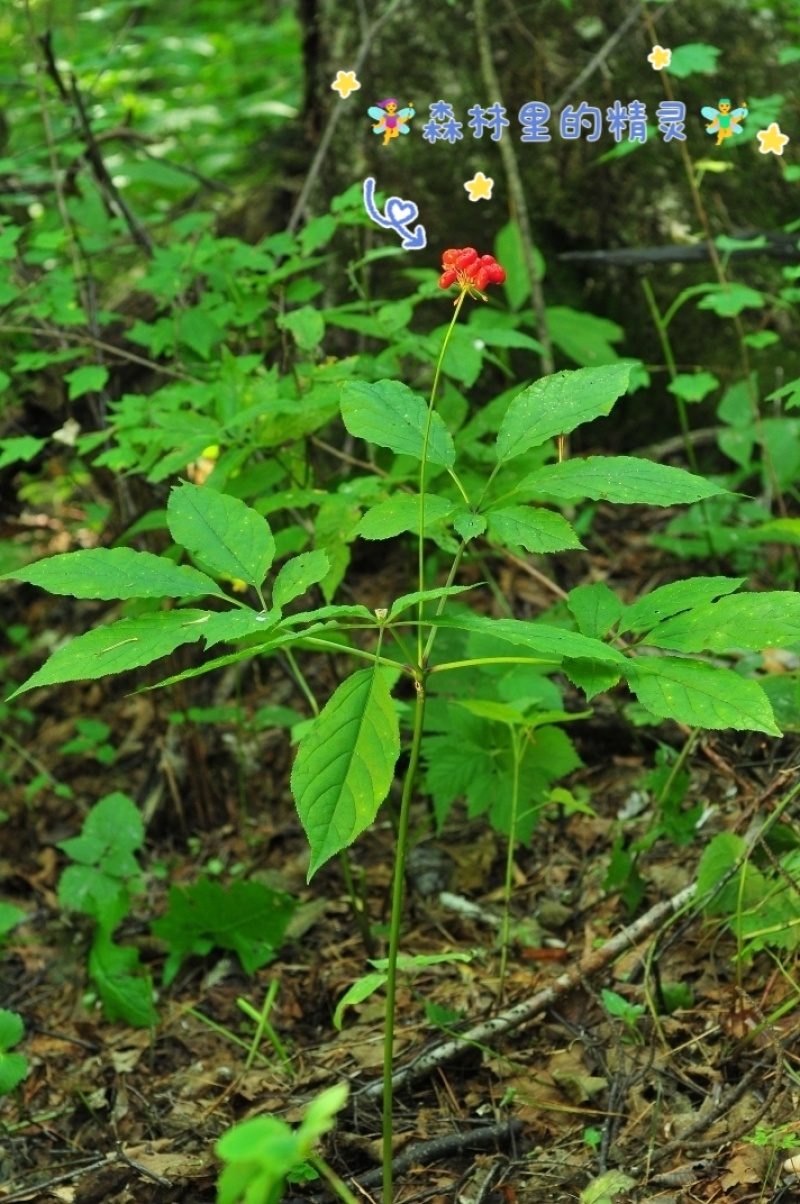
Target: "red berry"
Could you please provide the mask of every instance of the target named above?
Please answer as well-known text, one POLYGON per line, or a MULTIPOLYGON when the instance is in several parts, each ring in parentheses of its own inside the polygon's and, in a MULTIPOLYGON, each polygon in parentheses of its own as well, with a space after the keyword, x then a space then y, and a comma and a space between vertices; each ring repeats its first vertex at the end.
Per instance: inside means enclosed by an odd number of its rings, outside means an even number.
POLYGON ((454 269, 450 268, 440 276, 438 283, 441 288, 445 289, 450 287, 457 279, 457 273, 454 269))

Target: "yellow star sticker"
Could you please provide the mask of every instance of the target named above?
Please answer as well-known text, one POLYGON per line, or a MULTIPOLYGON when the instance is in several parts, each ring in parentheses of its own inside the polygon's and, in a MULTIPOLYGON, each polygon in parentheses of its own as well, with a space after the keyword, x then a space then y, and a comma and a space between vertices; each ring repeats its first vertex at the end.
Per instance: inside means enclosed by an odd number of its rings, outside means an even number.
POLYGON ((347 71, 339 70, 331 88, 337 91, 342 99, 346 99, 351 92, 361 89, 361 84, 357 79, 354 71, 347 71))
POLYGON ((650 62, 655 70, 661 70, 670 65, 671 59, 671 49, 664 48, 657 44, 653 48, 652 52, 647 57, 648 61, 650 62))
POLYGON ((756 132, 760 144, 759 149, 762 154, 773 153, 782 156, 784 147, 789 141, 789 136, 782 134, 777 122, 772 122, 766 130, 756 132))
POLYGON ((478 171, 472 180, 465 182, 464 187, 468 192, 470 201, 475 202, 481 199, 491 199, 492 189, 494 184, 494 180, 485 176, 483 172, 478 171))

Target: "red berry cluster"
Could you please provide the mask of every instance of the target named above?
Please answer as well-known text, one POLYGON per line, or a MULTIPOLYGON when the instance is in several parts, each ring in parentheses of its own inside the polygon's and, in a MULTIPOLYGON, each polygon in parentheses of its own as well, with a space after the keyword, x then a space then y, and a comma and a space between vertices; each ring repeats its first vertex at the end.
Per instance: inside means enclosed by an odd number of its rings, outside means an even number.
POLYGON ((469 248, 445 250, 442 257, 443 272, 438 281, 440 287, 444 289, 448 288, 457 282, 461 290, 480 295, 489 284, 502 284, 506 278, 505 272, 492 255, 487 254, 479 257, 474 248, 469 248))

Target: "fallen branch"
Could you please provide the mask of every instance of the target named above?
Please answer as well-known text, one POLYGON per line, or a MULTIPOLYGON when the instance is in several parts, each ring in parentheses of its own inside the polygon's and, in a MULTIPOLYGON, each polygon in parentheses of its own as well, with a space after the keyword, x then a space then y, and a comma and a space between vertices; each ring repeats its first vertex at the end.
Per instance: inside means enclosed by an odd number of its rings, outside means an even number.
MULTIPOLYGON (((438 1067, 459 1057, 477 1044, 486 1044, 536 1018, 584 980, 606 967, 624 952, 658 929, 664 920, 680 911, 694 896, 697 887, 694 882, 671 898, 660 902, 598 949, 583 957, 574 968, 559 977, 550 985, 529 999, 506 1010, 493 1018, 475 1025, 461 1036, 449 1040, 423 1053, 413 1062, 393 1075, 392 1081, 394 1090, 425 1077, 438 1067)), ((361 1092, 369 1100, 380 1100, 383 1088, 383 1081, 374 1081, 361 1092)))

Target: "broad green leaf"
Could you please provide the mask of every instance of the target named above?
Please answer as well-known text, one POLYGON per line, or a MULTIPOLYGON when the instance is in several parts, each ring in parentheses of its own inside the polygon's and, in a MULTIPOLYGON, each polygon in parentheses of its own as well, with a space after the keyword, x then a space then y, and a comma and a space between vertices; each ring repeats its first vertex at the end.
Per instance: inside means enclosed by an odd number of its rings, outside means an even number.
POLYGON ((619 682, 621 675, 620 667, 613 668, 596 660, 589 660, 578 658, 565 658, 562 664, 563 671, 572 683, 583 691, 588 701, 598 695, 611 689, 619 682))
POLYGON ((349 1095, 349 1086, 345 1083, 338 1083, 323 1091, 310 1102, 297 1132, 303 1155, 307 1156, 320 1137, 332 1128, 335 1116, 343 1107, 349 1095))
POLYGON ((121 878, 133 876, 139 873, 139 866, 132 853, 144 844, 145 831, 141 813, 133 801, 124 793, 115 791, 97 802, 92 808, 83 823, 81 835, 58 843, 57 846, 73 860, 84 865, 98 865, 105 873, 121 878))
POLYGON ((207 650, 221 642, 232 643, 249 636, 264 635, 276 625, 279 619, 278 612, 259 613, 249 608, 237 608, 239 609, 209 613, 201 634, 205 640, 207 650))
MULTIPOLYGON (((418 494, 397 493, 392 497, 371 507, 362 517, 356 528, 356 533, 365 539, 376 540, 388 539, 405 532, 418 532, 420 513, 420 498, 418 494)), ((424 512, 426 531, 432 526, 445 520, 456 508, 456 503, 445 498, 431 494, 426 494, 424 512)))
POLYGON ((583 548, 582 544, 569 523, 561 515, 545 509, 516 505, 488 511, 487 517, 489 538, 503 546, 519 545, 531 552, 544 553, 583 548))
POLYGON ((705 498, 728 493, 726 489, 681 469, 633 457, 618 456, 608 457, 593 456, 585 459, 573 459, 545 466, 526 476, 516 488, 516 492, 544 495, 564 500, 599 499, 628 504, 670 505, 693 502, 705 498))
POLYGON ((0 1008, 0 1050, 7 1050, 14 1046, 22 1039, 24 1028, 21 1016, 14 1012, 0 1008))
POLYGON ((708 651, 720 653, 737 650, 762 651, 769 646, 786 647, 800 642, 800 594, 786 591, 755 594, 739 594, 696 605, 685 613, 667 619, 651 630, 644 643, 685 652, 708 651))
POLYGON ((324 862, 354 841, 373 821, 390 788, 400 750, 399 724, 384 673, 381 669, 365 669, 357 672, 340 685, 315 721, 310 733, 301 743, 292 772, 291 783, 299 815, 311 847, 311 860, 308 873, 309 880, 324 862))
POLYGON ((580 1194, 580 1204, 616 1204, 621 1199, 621 1194, 636 1186, 636 1180, 620 1170, 614 1169, 605 1173, 590 1183, 580 1194))
POLYGON ((311 351, 320 344, 324 336, 325 324, 322 314, 316 308, 306 305, 287 313, 278 318, 278 325, 290 331, 300 349, 304 351, 311 351))
POLYGON ((719 892, 714 896, 711 892, 717 892, 721 883, 726 876, 730 874, 729 885, 733 885, 735 891, 737 875, 731 874, 737 864, 743 860, 747 848, 745 840, 740 836, 731 832, 721 832, 714 836, 703 853, 697 874, 697 897, 708 914, 719 914, 721 898, 719 892))
POLYGON ((475 588, 474 584, 467 586, 444 586, 422 591, 413 592, 399 597, 392 603, 389 615, 389 621, 397 619, 402 612, 419 603, 457 595, 475 588))
POLYGON ((20 1041, 23 1035, 23 1020, 17 1013, 0 1008, 0 1096, 11 1092, 28 1075, 28 1063, 23 1055, 7 1052, 20 1041))
POLYGON ((452 519, 453 528, 465 543, 483 534, 487 528, 487 520, 485 515, 473 513, 461 507, 452 519))
POLYGON ((275 542, 266 520, 240 500, 206 487, 184 484, 171 490, 167 510, 167 520, 172 537, 213 571, 260 588, 275 555, 275 542))
POLYGON ((542 663, 554 662, 559 663, 563 657, 582 658, 627 667, 631 662, 617 649, 579 633, 537 622, 529 622, 513 619, 493 619, 475 614, 452 617, 446 615, 427 620, 437 626, 479 633, 522 647, 542 658, 542 663))
POLYGON ((169 654, 181 645, 199 640, 210 617, 208 612, 197 610, 174 610, 128 619, 94 629, 76 638, 55 652, 44 665, 10 696, 12 698, 35 687, 72 681, 96 679, 140 667, 169 654))
POLYGON ((148 1027, 157 1023, 158 1016, 153 1004, 152 984, 149 976, 142 973, 137 948, 129 946, 116 946, 103 929, 99 929, 89 954, 88 965, 89 975, 95 983, 103 1003, 105 1016, 112 1021, 121 1020, 135 1027, 148 1027))
MULTIPOLYGON (((494 253, 499 263, 503 264, 507 275, 504 286, 509 306, 512 310, 519 310, 530 294, 531 285, 525 262, 518 223, 512 219, 502 227, 495 239, 494 253)), ((545 273, 545 263, 538 249, 534 248, 535 261, 539 278, 543 280, 545 273)))
POLYGON ((576 621, 582 634, 597 639, 602 639, 619 620, 625 608, 620 599, 603 581, 578 587, 570 591, 567 601, 568 606, 576 621))
POLYGON ((695 73, 714 74, 717 70, 717 58, 721 53, 720 49, 712 45, 704 43, 688 43, 672 49, 670 64, 667 69, 669 73, 677 78, 683 79, 695 73))
POLYGON ((96 392, 103 389, 109 378, 109 373, 106 367, 99 365, 86 365, 78 368, 65 375, 64 379, 68 384, 68 397, 70 401, 77 399, 89 392, 96 392))
POLYGON ((139 597, 188 597, 211 595, 224 598, 226 594, 212 579, 190 566, 180 566, 165 558, 144 551, 140 552, 127 548, 98 548, 59 554, 3 575, 4 578, 13 577, 41 587, 55 594, 64 594, 79 598, 124 599, 139 597))
POLYGON ((631 366, 624 362, 592 368, 584 368, 573 371, 562 371, 538 380, 513 399, 501 423, 497 438, 497 458, 503 463, 543 443, 548 439, 570 432, 578 426, 610 412, 616 400, 627 390, 631 366))
POLYGON ((738 315, 744 308, 763 308, 765 304, 765 296, 757 290, 741 284, 732 283, 725 286, 715 286, 713 290, 708 292, 698 303, 698 309, 709 309, 721 317, 730 317, 738 315))
POLYGON ((672 616, 735 591, 745 582, 746 578, 729 578, 720 576, 704 578, 697 577, 660 587, 645 595, 630 606, 623 608, 620 631, 643 632, 672 616))
POLYGON ((643 705, 654 714, 693 727, 760 731, 780 737, 767 696, 756 682, 746 679, 729 669, 716 667, 699 661, 672 657, 648 656, 629 661, 625 674, 631 689, 643 705))
POLYGON ((273 585, 272 598, 273 606, 280 610, 291 601, 305 593, 312 585, 321 581, 328 571, 330 562, 326 553, 321 549, 301 554, 285 563, 279 571, 273 585))
POLYGON ((711 392, 719 386, 720 381, 713 373, 705 371, 700 372, 679 374, 667 385, 667 390, 687 403, 699 403, 711 392))
POLYGON ((0 939, 10 932, 27 917, 27 912, 11 904, 0 901, 0 939))
POLYGON ((69 865, 61 874, 58 886, 58 899, 61 906, 92 917, 96 920, 98 925, 110 934, 128 913, 130 906, 129 891, 120 879, 111 877, 93 865, 69 865))
MULTIPOLYGON (((421 461, 428 408, 425 400, 400 381, 382 380, 373 384, 362 382, 347 382, 342 391, 341 408, 344 424, 349 433, 400 454, 407 454, 421 461)), ((440 415, 434 411, 432 416, 427 454, 427 462, 451 468, 455 460, 455 451, 452 438, 440 415)))
POLYGON ((0 439, 0 470, 20 461, 26 462, 34 458, 46 444, 46 440, 28 436, 0 439))
POLYGON ((194 351, 204 360, 208 359, 214 346, 223 340, 225 336, 224 330, 213 320, 205 309, 198 306, 179 312, 178 325, 178 337, 180 342, 194 351))
POLYGON ((611 344, 624 338, 624 331, 616 322, 567 306, 546 306, 546 316, 548 329, 552 342, 568 357, 582 367, 591 367, 618 362, 618 356, 611 344))
POLYGON ((295 909, 296 903, 289 895, 274 890, 261 883, 236 881, 226 891, 219 882, 203 876, 188 888, 170 887, 168 913, 151 924, 152 933, 169 944, 169 955, 164 971, 164 984, 170 985, 184 959, 191 954, 206 954, 212 947, 236 952, 245 972, 249 975, 273 960, 284 939, 287 925, 295 909))

